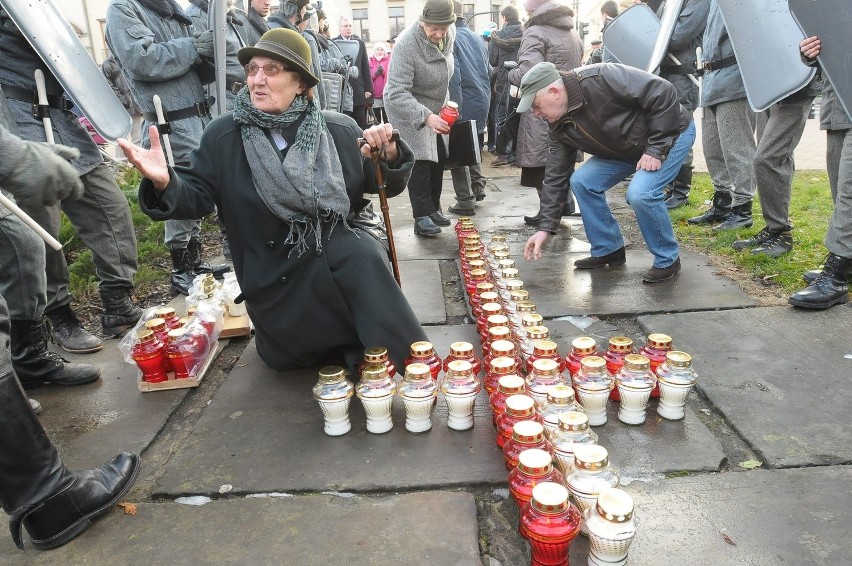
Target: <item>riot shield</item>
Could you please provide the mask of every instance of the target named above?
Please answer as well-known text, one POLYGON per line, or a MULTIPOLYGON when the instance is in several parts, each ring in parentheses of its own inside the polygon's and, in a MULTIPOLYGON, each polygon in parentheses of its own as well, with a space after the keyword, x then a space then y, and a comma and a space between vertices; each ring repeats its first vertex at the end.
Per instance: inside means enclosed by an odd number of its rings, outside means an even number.
POLYGON ((132 120, 69 24, 52 0, 2 0, 0 3, 53 75, 57 78, 68 96, 89 120, 99 134, 108 140, 113 141, 120 137, 128 137, 131 130, 132 120))
POLYGON ((322 75, 323 87, 326 94, 327 103, 325 109, 340 112, 342 111, 343 93, 345 84, 343 76, 339 73, 323 72, 322 75))
POLYGON ((660 22, 660 29, 653 48, 648 65, 645 70, 651 73, 657 74, 668 50, 668 47, 683 4, 685 0, 666 0, 662 16, 660 22))
POLYGON ((644 70, 649 68, 657 39, 660 33, 661 24, 653 10, 643 3, 632 6, 619 14, 606 28, 603 33, 603 43, 613 62, 620 63, 644 70))
POLYGON ((852 60, 849 56, 852 51, 852 4, 837 1, 789 0, 789 7, 792 15, 805 37, 818 36, 821 41, 821 48, 818 60, 823 72, 828 78, 848 116, 852 117, 852 60))
POLYGON ((335 39, 334 41, 345 57, 349 57, 353 65, 357 58, 360 51, 360 44, 357 40, 335 39))
POLYGON ((786 0, 765 0, 761 2, 744 2, 740 0, 717 0, 727 29, 740 70, 750 106, 757 112, 762 111, 808 84, 815 74, 815 70, 802 64, 799 52, 799 45, 804 36, 793 19, 786 0))
POLYGON ((214 38, 215 100, 211 113, 214 117, 226 112, 227 97, 226 93, 227 87, 226 68, 227 64, 226 57, 226 42, 228 31, 226 17, 228 6, 228 0, 209 0, 208 9, 208 28, 213 30, 214 38))

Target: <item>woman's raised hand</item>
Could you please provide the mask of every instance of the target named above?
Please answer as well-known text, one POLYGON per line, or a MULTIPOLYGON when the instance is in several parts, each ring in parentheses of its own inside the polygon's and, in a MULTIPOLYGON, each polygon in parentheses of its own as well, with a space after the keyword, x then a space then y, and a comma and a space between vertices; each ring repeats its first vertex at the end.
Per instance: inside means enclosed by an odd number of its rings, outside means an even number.
POLYGON ((156 190, 161 191, 165 189, 170 179, 167 162, 161 146, 159 134, 156 126, 152 125, 149 129, 150 149, 145 149, 135 145, 123 138, 119 138, 117 142, 130 163, 139 170, 142 175, 152 181, 156 190))
POLYGON ((363 131, 363 138, 366 143, 361 146, 361 152, 364 157, 370 157, 371 148, 382 148, 384 145, 384 152, 383 159, 388 162, 395 162, 399 156, 399 152, 396 142, 392 140, 393 134, 393 127, 388 123, 377 125, 363 131))

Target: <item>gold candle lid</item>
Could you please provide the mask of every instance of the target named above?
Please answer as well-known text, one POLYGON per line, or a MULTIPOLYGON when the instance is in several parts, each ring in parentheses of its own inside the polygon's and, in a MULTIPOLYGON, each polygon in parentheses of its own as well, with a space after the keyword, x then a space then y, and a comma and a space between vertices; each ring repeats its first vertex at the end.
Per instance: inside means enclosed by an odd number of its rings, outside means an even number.
POLYGON ((534 312, 533 312, 522 315, 522 325, 525 327, 540 326, 543 321, 543 316, 534 312))
POLYGON ((411 344, 410 355, 417 357, 421 357, 428 356, 434 353, 433 343, 426 341, 418 341, 411 344))
POLYGON ((570 411, 572 412, 561 413, 558 417, 560 430, 571 432, 583 432, 589 430, 588 417, 585 413, 577 411, 570 411))
POLYGON ((465 360, 453 360, 448 363, 447 368, 447 375, 450 377, 459 377, 472 374, 472 369, 473 367, 471 363, 465 360))
POLYGON ((510 253, 509 252, 508 246, 504 249, 498 249, 492 254, 495 260, 498 261, 509 258, 510 253))
POLYGON ((596 505, 596 512, 601 518, 614 523, 623 523, 627 522, 633 517, 634 507, 634 503, 632 497, 624 491, 618 488, 606 488, 598 494, 596 505))
POLYGON ((500 375, 513 373, 515 370, 515 360, 510 357, 500 356, 491 360, 490 365, 491 371, 496 374, 500 374, 500 375))
POLYGON ((491 236, 491 238, 490 242, 493 243, 501 242, 504 243, 506 242, 506 235, 504 234, 496 233, 491 236))
POLYGON ((156 317, 165 319, 171 317, 176 316, 175 309, 172 307, 163 307, 155 310, 154 313, 156 317))
POLYGON ((544 326, 531 326, 526 328, 527 337, 532 340, 547 340, 549 337, 549 329, 544 326))
POLYGON ((659 333, 653 333, 648 335, 647 340, 647 346, 657 349, 672 349, 672 340, 671 336, 665 334, 659 333))
POLYGON ((429 366, 423 363, 417 362, 406 365, 405 374, 404 379, 422 379, 429 378, 431 381, 431 375, 429 366))
POLYGON ((489 337, 492 342, 502 340, 507 340, 511 338, 511 330, 506 326, 493 326, 488 329, 488 333, 489 337))
POLYGON ((606 366, 606 361, 603 357, 592 355, 594 356, 587 356, 581 359, 581 368, 587 373, 599 373, 605 370, 606 366))
POLYGON ((575 467, 580 469, 594 471, 604 469, 608 464, 608 452, 604 447, 594 444, 584 444, 582 445, 576 445, 574 449, 575 467))
POLYGON ((503 269, 514 268, 515 266, 515 261, 509 258, 505 259, 502 259, 497 262, 498 268, 502 270, 503 269))
POLYGON ((363 381, 368 381, 379 380, 384 379, 388 377, 387 369, 385 365, 367 365, 363 370, 361 376, 363 381))
POLYGON ((532 416, 535 412, 535 401, 527 395, 523 394, 509 396, 506 400, 506 412, 514 416, 522 417, 525 416, 532 416))
POLYGON ((378 346, 374 347, 371 347, 365 350, 364 355, 364 361, 368 364, 382 364, 388 360, 388 353, 387 348, 378 346))
POLYGON ((533 370, 536 374, 545 375, 556 375, 558 371, 558 364, 555 360, 549 359, 538 359, 533 362, 533 370))
POLYGON ((152 318, 145 322, 145 327, 149 329, 156 330, 161 326, 165 326, 165 320, 162 318, 152 318))
POLYGON ((525 381, 519 376, 511 374, 507 375, 504 375, 498 379, 498 390, 507 395, 515 395, 523 393, 525 386, 525 381))
POLYGON ((141 343, 153 341, 155 337, 154 333, 151 329, 147 328, 146 329, 142 329, 137 332, 137 337, 141 343))
POLYGON ((503 279, 515 279, 519 278, 519 270, 513 267, 511 268, 506 268, 501 270, 501 275, 503 279))
POLYGON ((532 341, 533 349, 534 353, 541 355, 554 355, 557 350, 557 344, 550 340, 541 339, 537 339, 532 341))
POLYGON ((471 250, 465 252, 464 256, 467 261, 478 260, 482 259, 481 258, 481 252, 477 250, 471 250))
POLYGON ((178 340, 183 337, 187 334, 187 330, 184 328, 178 328, 176 329, 170 330, 167 334, 170 341, 178 340))
MULTIPOLYGON (((484 291, 479 294, 481 306, 490 303, 498 304, 499 298, 498 293, 492 290, 487 290, 489 291, 484 291)), ((493 290, 494 284, 489 282, 493 290)))
POLYGON ((558 483, 552 482, 543 482, 533 486, 531 504, 535 509, 541 513, 551 515, 562 513, 568 509, 569 505, 567 488, 558 483))
MULTIPOLYGON (((492 282, 488 281, 481 281, 476 284, 475 290, 477 295, 481 297, 483 293, 489 292, 493 292, 495 286, 492 282)), ((496 296, 495 299, 500 296, 495 293, 496 296)))
MULTIPOLYGON (((510 296, 511 300, 515 302, 515 308, 517 312, 519 303, 528 303, 529 293, 526 289, 520 288, 516 289, 512 289, 510 292, 510 296)), ((518 280, 507 281, 507 288, 512 287, 508 284, 518 284, 523 285, 523 281, 518 280)), ((531 311, 528 310, 523 312, 534 312, 535 307, 533 304, 533 310, 531 311)))
POLYGON ((552 457, 550 453, 544 450, 535 448, 523 450, 518 457, 518 469, 526 475, 536 477, 544 476, 552 471, 552 457))
POLYGON ((477 233, 475 234, 471 234, 464 237, 464 241, 466 244, 469 243, 479 243, 481 240, 481 236, 477 233))
POLYGON ((524 284, 523 280, 517 279, 511 279, 505 282, 506 288, 510 293, 510 295, 515 292, 523 290, 524 284))
MULTIPOLYGON (((536 306, 532 301, 527 300, 516 302, 516 312, 521 313, 536 313, 536 306)), ((523 291, 528 294, 528 291, 523 291)))
POLYGON ((461 216, 457 218, 457 223, 464 224, 468 224, 473 225, 473 220, 471 217, 467 216, 461 216))
POLYGON ((692 366, 692 358, 690 354, 682 351, 669 351, 666 355, 666 361, 669 366, 687 368, 692 366))
POLYGON ((544 428, 542 424, 536 421, 526 420, 517 422, 513 426, 512 439, 519 444, 534 444, 544 441, 544 428))
POLYGON ((650 360, 646 356, 639 354, 630 354, 624 357, 624 367, 630 370, 650 370, 650 360))
POLYGON ((609 338, 609 350, 613 352, 624 353, 628 353, 632 352, 633 348, 633 341, 631 338, 623 336, 617 336, 609 338))
POLYGON ((337 366, 332 365, 323 367, 319 371, 319 380, 328 383, 343 381, 346 377, 344 368, 337 366))
POLYGON ((574 353, 578 355, 589 355, 594 354, 597 350, 597 345, 595 340, 590 337, 580 337, 572 340, 572 348, 574 353))
POLYGON ((509 322, 508 317, 503 314, 491 314, 486 319, 486 327, 491 328, 501 326, 508 326, 509 322))
POLYGON ((564 384, 558 384, 549 388, 547 392, 547 401, 552 404, 561 405, 569 405, 573 403, 575 399, 575 394, 572 387, 564 384))
POLYGON ((515 355, 515 344, 510 340, 497 340, 492 342, 490 348, 491 352, 495 353, 498 357, 506 357, 513 359, 515 355))
POLYGON ((498 314, 502 314, 503 310, 502 311, 502 307, 499 303, 493 302, 483 303, 481 307, 482 311, 487 316, 498 314))
POLYGON ((476 280, 478 281, 485 280, 487 275, 487 271, 481 267, 474 267, 473 264, 480 260, 474 260, 470 262, 471 266, 469 273, 471 280, 476 280))
POLYGON ((473 355, 473 346, 470 342, 458 341, 460 342, 455 342, 450 345, 450 351, 451 355, 459 357, 464 357, 473 355))

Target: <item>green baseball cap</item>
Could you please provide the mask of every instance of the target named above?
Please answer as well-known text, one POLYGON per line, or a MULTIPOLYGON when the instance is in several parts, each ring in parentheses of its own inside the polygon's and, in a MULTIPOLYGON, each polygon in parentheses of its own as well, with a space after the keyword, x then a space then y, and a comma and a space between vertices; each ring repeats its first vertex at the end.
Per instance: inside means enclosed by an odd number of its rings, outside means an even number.
POLYGON ((560 74, 553 63, 547 62, 540 62, 529 69, 522 79, 519 91, 520 97, 520 101, 517 107, 517 112, 522 113, 527 111, 531 108, 534 99, 537 92, 561 78, 560 74))

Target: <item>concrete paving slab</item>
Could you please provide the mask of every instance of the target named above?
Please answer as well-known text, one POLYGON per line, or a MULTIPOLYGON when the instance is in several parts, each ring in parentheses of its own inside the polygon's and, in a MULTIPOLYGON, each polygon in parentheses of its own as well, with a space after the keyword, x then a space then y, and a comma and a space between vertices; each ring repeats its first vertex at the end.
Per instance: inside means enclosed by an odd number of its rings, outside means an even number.
POLYGON ((671 281, 652 285, 642 283, 641 277, 652 264, 652 255, 645 251, 628 251, 626 265, 595 270, 575 270, 572 262, 586 255, 577 253, 548 253, 536 262, 527 262, 520 256, 513 256, 525 285, 537 307, 537 312, 548 318, 570 315, 612 315, 685 311, 753 306, 754 302, 745 295, 734 282, 716 274, 706 257, 681 250, 682 272, 671 281))
POLYGON ((189 389, 141 393, 137 390, 136 367, 124 363, 118 348, 118 340, 106 340, 103 350, 94 354, 74 355, 62 351, 61 356, 75 362, 92 364, 100 367, 102 375, 100 380, 92 384, 75 387, 46 387, 28 392, 45 408, 39 418, 52 440, 58 447, 67 465, 72 468, 89 468, 95 463, 100 463, 123 451, 140 452, 146 448, 187 394, 189 389))
POLYGON ((112 564, 244 564, 365 565, 390 564, 411 566, 429 564, 468 566, 480 565, 476 505, 472 495, 459 492, 430 492, 381 497, 346 497, 319 495, 282 498, 262 498, 218 500, 199 507, 170 503, 139 503, 136 516, 122 515, 119 510, 112 511, 82 536, 63 547, 47 552, 17 550, 8 535, 0 538, 0 563, 25 565, 112 564))
MULTIPOLYGON (((232 484, 236 492, 294 491, 303 492, 327 490, 368 491, 429 488, 475 484, 500 484, 507 479, 501 455, 494 444, 494 432, 484 390, 478 398, 474 429, 465 432, 452 431, 446 425, 446 410, 443 399, 439 398, 431 431, 417 436, 404 429, 404 406, 398 398, 394 402, 394 429, 382 435, 366 433, 364 409, 355 397, 350 408, 352 430, 342 438, 324 435, 321 413, 310 391, 317 380, 316 369, 276 373, 263 364, 251 343, 196 425, 194 435, 170 463, 155 489, 156 494, 215 493, 222 484, 232 484)), ((456 327, 430 327, 426 329, 440 354, 445 355, 452 341, 474 339, 475 327, 469 325, 456 327)))
POLYGON ((402 283, 402 289, 417 318, 420 323, 429 325, 442 324, 446 323, 446 310, 439 264, 436 260, 411 260, 399 262, 400 276, 402 283))
POLYGON ((695 360, 700 390, 769 467, 784 467, 839 464, 852 462, 852 428, 841 425, 848 421, 850 405, 846 391, 852 371, 852 360, 843 357, 851 352, 849 338, 852 333, 852 308, 842 306, 823 311, 810 312, 789 307, 782 307, 641 317, 638 322, 648 331, 663 332, 673 337, 675 347, 691 353, 695 360))
MULTIPOLYGON (((716 564, 752 566, 849 564, 852 548, 846 516, 852 505, 852 467, 843 467, 813 468, 705 475, 672 479, 652 484, 634 483, 626 489, 635 499, 638 528, 629 556, 629 564, 716 564)), ((578 565, 587 554, 587 542, 578 537, 579 544, 571 549, 578 554, 578 565)))

